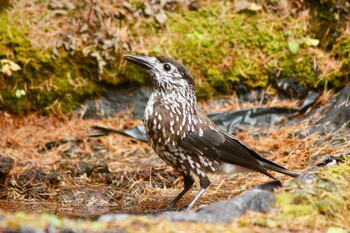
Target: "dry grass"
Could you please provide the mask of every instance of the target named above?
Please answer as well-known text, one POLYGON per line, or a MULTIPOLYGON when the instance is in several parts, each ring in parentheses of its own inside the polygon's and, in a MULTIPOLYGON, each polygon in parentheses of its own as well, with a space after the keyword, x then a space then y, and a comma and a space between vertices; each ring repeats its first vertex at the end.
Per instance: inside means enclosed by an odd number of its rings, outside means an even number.
MULTIPOLYGON (((31 213, 48 212, 59 216, 92 217, 108 213, 146 213, 150 210, 161 210, 183 189, 182 178, 171 168, 165 165, 153 152, 148 144, 117 134, 96 138, 90 138, 91 127, 96 125, 119 129, 126 129, 141 124, 140 120, 133 119, 123 112, 112 118, 97 120, 83 120, 76 117, 64 119, 51 116, 29 115, 21 118, 2 112, 0 126, 0 155, 12 158, 15 163, 2 192, 1 209, 12 212, 25 211, 31 213), (64 143, 50 149, 46 148, 48 142, 55 140, 60 143, 64 138, 80 138, 79 142, 64 143)), ((300 130, 308 127, 305 122, 294 126, 245 131, 236 135, 267 158, 290 169, 303 172, 308 170, 327 156, 347 154, 347 149, 335 134, 322 136, 312 135, 302 139, 294 135, 300 130)), ((268 177, 256 173, 225 176, 210 175, 212 184, 197 206, 235 197, 242 192, 255 186, 269 181, 268 177)), ((224 104, 200 103, 202 109, 208 112, 226 111, 257 106, 265 107, 258 103, 238 103, 233 96, 228 96, 224 104)), ((279 102, 275 98, 264 106, 297 107, 297 102, 279 102)), ((179 206, 188 204, 198 191, 198 185, 180 201, 179 206)), ((149 229, 153 229, 153 220, 136 220, 145 222, 149 229)), ((274 174, 286 183, 290 178, 280 174, 274 174)), ((157 230, 169 222, 157 222, 157 230)), ((224 228, 213 226, 208 228, 219 232, 224 228)), ((138 223, 128 225, 132 229, 139 229, 138 223)), ((265 232, 264 227, 259 226, 257 232, 265 232)), ((323 100, 328 99, 330 93, 325 93, 323 100)), ((240 227, 243 233, 247 226, 240 227)), ((179 227, 174 222, 173 227, 179 227)))
MULTIPOLYGON (((86 204, 91 205, 99 205, 103 203, 110 207, 101 212, 117 212, 121 210, 128 212, 143 212, 149 209, 162 209, 183 188, 182 181, 178 174, 171 168, 165 165, 154 153, 147 143, 140 142, 118 134, 113 134, 98 138, 88 138, 92 126, 96 125, 120 129, 132 128, 142 122, 131 118, 126 114, 119 114, 112 118, 97 120, 84 120, 74 117, 67 119, 62 119, 52 116, 40 116, 35 114, 20 118, 1 112, 2 120, 0 124, 1 139, 0 146, 0 154, 10 157, 15 161, 15 165, 11 172, 4 200, 2 205, 5 206, 6 200, 14 200, 22 202, 42 201, 55 203, 57 206, 86 204), (30 188, 37 188, 39 183, 43 180, 49 182, 45 177, 50 175, 49 183, 44 187, 44 191, 49 193, 44 198, 34 192, 28 195, 27 184, 19 181, 27 176, 29 171, 38 168, 45 172, 44 178, 37 178, 27 181, 35 183, 30 188), (66 138, 80 138, 81 142, 69 142, 46 150, 46 144, 54 139, 58 142, 66 138), (96 192, 96 190, 103 190, 98 192, 102 195, 88 195, 89 192, 96 192), (58 179, 57 184, 52 185, 52 176, 58 179)), ((264 156, 292 170, 305 171, 325 157, 320 155, 339 154, 344 152, 339 148, 330 147, 326 144, 319 145, 315 142, 321 139, 314 135, 302 139, 293 136, 302 126, 275 128, 243 132, 236 135, 241 139, 258 151, 264 156)), ((259 174, 239 174, 230 176, 223 176, 211 175, 212 186, 198 204, 208 204, 218 200, 230 198, 256 185, 269 181, 269 178, 259 174)), ((253 107, 253 103, 241 105, 231 96, 229 101, 222 105, 215 105, 208 103, 201 103, 202 109, 212 112, 234 110, 245 107, 253 107)), ((198 190, 198 186, 181 200, 180 205, 185 205, 192 199, 198 190)), ((291 102, 284 102, 277 105, 295 107, 297 103, 291 102)), ((266 105, 274 107, 278 101, 274 99, 266 105)), ((275 175, 284 181, 290 178, 279 174, 275 175)), ((60 216, 68 213, 55 210, 60 216)), ((102 213, 90 211, 91 216, 102 213)), ((79 216, 79 212, 70 214, 79 216)))

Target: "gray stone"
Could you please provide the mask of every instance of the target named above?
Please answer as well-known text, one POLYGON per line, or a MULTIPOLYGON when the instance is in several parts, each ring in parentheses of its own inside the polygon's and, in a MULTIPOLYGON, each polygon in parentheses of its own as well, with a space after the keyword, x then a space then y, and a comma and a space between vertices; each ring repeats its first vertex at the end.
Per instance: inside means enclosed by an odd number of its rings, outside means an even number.
POLYGON ((159 216, 169 220, 174 221, 192 221, 196 222, 219 223, 230 223, 238 217, 245 213, 248 210, 260 212, 266 212, 270 209, 271 205, 275 200, 274 194, 270 191, 263 190, 259 189, 254 189, 244 193, 240 196, 236 198, 228 200, 216 202, 216 203, 201 208, 196 212, 192 212, 188 213, 184 212, 168 212, 159 216))
POLYGON ((134 88, 126 88, 111 86, 106 88, 106 91, 103 97, 97 100, 89 100, 85 102, 84 107, 76 110, 76 112, 86 119, 95 118, 99 118, 110 117, 119 112, 131 110, 134 118, 143 119, 144 110, 149 97, 152 91, 151 87, 145 86, 134 88))

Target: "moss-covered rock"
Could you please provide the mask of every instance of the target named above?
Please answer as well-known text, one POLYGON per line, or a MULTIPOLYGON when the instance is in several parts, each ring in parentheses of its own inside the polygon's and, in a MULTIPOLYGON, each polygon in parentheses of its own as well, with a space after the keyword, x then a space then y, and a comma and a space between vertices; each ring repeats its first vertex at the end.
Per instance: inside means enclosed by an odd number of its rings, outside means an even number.
POLYGON ((102 89, 96 83, 97 72, 96 63, 84 58, 82 54, 77 52, 73 57, 63 50, 60 51, 60 56, 54 59, 50 50, 43 50, 33 47, 25 27, 18 27, 16 18, 9 19, 5 13, 0 13, 0 58, 15 62, 21 69, 10 74, 0 72, 1 87, 0 92, 1 99, 0 104, 0 109, 10 111, 18 114, 22 114, 34 111, 41 111, 42 113, 55 112, 59 112, 66 113, 77 107, 82 100, 99 92, 102 89))
POLYGON ((293 181, 286 185, 284 189, 277 191, 276 200, 276 209, 268 214, 262 215, 256 215, 252 218, 247 218, 247 216, 242 216, 239 221, 242 226, 253 223, 267 227, 272 227, 280 229, 287 229, 290 231, 302 232, 323 229, 330 226, 348 229, 349 225, 350 213, 350 208, 348 204, 350 200, 349 190, 350 166, 350 160, 346 159, 342 164, 333 166, 328 166, 317 172, 314 180, 307 183, 302 181, 293 181))
POLYGON ((168 24, 167 30, 162 33, 160 40, 164 39, 162 44, 155 44, 149 50, 162 51, 159 53, 168 53, 184 62, 190 69, 196 78, 201 80, 201 84, 208 86, 220 93, 227 93, 235 83, 242 82, 251 87, 266 87, 270 82, 271 73, 276 70, 279 76, 292 76, 304 83, 314 88, 324 88, 324 86, 337 87, 342 86, 346 80, 344 76, 347 71, 340 69, 341 63, 338 58, 329 54, 317 47, 319 40, 313 38, 314 35, 309 33, 304 18, 282 17, 277 14, 270 14, 266 12, 246 12, 236 13, 232 4, 221 2, 211 2, 210 7, 194 12, 183 12, 171 15, 168 24), (297 47, 297 51, 292 51, 290 46, 293 42, 297 47))
MULTIPOLYGON (((141 85, 148 81, 148 75, 137 67, 122 62, 122 54, 129 53, 152 55, 168 55, 181 60, 191 71, 197 80, 197 93, 200 98, 208 98, 215 94, 224 94, 232 92, 232 86, 240 82, 252 88, 269 86, 272 77, 292 76, 315 89, 343 86, 349 80, 349 31, 336 30, 340 34, 331 46, 324 46, 322 34, 315 32, 314 25, 308 23, 321 16, 306 13, 294 14, 287 13, 294 9, 296 13, 300 9, 289 3, 286 10, 274 11, 280 6, 272 1, 267 4, 267 10, 257 6, 239 11, 233 3, 225 1, 209 1, 196 11, 190 11, 181 6, 175 7, 169 5, 159 6, 155 3, 134 0, 125 5, 108 2, 92 4, 88 2, 73 0, 59 4, 43 1, 31 3, 24 9, 20 2, 13 2, 13 9, 6 11, 0 11, 0 58, 18 64, 21 69, 8 74, 0 63, 0 80, 2 85, 0 92, 0 108, 19 114, 35 111, 44 113, 55 112, 69 112, 85 99, 95 96, 100 93, 105 85, 141 85), (169 8, 165 24, 161 24, 155 15, 169 8), (150 14, 155 17, 146 17, 150 14)), ((323 0, 319 5, 329 4, 323 0)), ((307 3, 304 8, 312 6, 307 3)))

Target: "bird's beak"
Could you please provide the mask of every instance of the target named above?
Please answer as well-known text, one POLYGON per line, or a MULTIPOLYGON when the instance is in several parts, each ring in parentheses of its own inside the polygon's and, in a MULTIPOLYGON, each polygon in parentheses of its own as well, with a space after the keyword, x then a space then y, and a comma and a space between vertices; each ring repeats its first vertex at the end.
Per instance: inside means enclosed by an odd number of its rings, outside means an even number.
POLYGON ((154 68, 153 63, 150 59, 150 57, 144 56, 134 55, 128 54, 123 55, 123 57, 129 61, 148 70, 152 69, 154 68))

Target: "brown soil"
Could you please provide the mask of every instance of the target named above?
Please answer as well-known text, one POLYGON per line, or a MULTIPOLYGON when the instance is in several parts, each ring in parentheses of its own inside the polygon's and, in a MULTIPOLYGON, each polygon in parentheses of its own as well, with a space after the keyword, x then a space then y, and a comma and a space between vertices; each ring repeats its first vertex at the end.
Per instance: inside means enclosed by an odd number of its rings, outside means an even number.
MULTIPOLYGON (((2 173, 0 209, 12 212, 22 211, 35 212, 48 212, 59 216, 82 217, 92 218, 107 213, 149 213, 162 210, 183 188, 182 180, 178 173, 163 163, 154 153, 148 144, 117 134, 96 138, 91 138, 87 135, 94 130, 90 128, 95 125, 119 129, 131 128, 143 122, 131 118, 126 114, 119 114, 113 118, 98 120, 84 120, 74 117, 70 119, 63 119, 51 116, 40 116, 35 114, 24 117, 18 117, 2 112, 0 126, 0 154, 4 160, 8 159, 8 174, 2 173), (64 138, 68 142, 62 143, 64 138), (13 165, 8 158, 13 160, 13 165)), ((322 155, 335 154, 341 153, 342 149, 325 145, 317 145, 315 135, 302 139, 294 136, 294 132, 300 130, 300 126, 285 127, 240 133, 238 137, 250 145, 265 157, 292 170, 305 171, 324 158, 322 155)), ((233 197, 245 190, 271 180, 267 176, 253 173, 224 176, 211 175, 212 184, 210 188, 200 201, 198 206, 233 197)), ((190 201, 198 191, 198 185, 178 203, 179 209, 190 201)), ((235 101, 220 107, 222 111, 240 108, 235 101)), ((201 103, 203 109, 218 111, 218 107, 213 108, 208 104, 201 103)), ((276 173, 283 182, 290 178, 276 173)), ((288 104, 294 106, 295 102, 288 104)))

